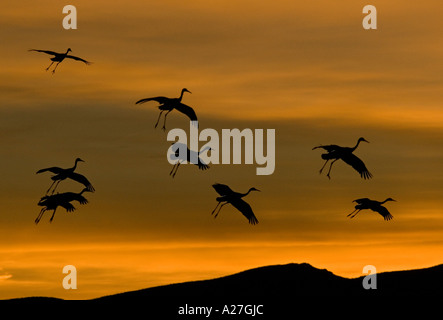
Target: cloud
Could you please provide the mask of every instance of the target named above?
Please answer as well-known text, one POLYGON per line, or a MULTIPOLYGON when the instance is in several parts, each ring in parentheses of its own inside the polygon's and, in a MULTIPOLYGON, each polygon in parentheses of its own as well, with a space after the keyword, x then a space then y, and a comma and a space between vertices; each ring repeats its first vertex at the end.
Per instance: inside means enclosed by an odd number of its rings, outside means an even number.
POLYGON ((12 278, 12 274, 9 273, 5 271, 1 268, 0 269, 0 282, 5 281, 11 278, 12 278))

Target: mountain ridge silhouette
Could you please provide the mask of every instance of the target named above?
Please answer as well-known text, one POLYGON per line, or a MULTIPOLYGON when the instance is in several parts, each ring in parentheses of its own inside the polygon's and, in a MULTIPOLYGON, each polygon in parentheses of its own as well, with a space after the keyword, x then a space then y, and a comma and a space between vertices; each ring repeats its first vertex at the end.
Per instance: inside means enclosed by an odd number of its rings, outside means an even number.
POLYGON ((381 295, 443 295, 437 284, 443 282, 443 264, 421 269, 402 270, 377 273, 377 289, 364 289, 362 283, 366 275, 355 278, 347 278, 339 276, 326 269, 319 269, 307 263, 288 263, 290 264, 264 266, 246 270, 233 274, 207 280, 192 281, 159 286, 101 297, 92 300, 144 299, 151 297, 203 297, 207 296, 216 297, 274 297, 290 295, 295 296, 324 296, 339 295, 343 296, 352 295, 362 296, 381 295))
MULTIPOLYGON (((443 264, 425 268, 383 272, 377 274, 377 289, 364 289, 362 283, 365 275, 355 278, 347 278, 339 276, 326 269, 319 269, 307 263, 291 263, 275 265, 263 266, 216 278, 205 280, 201 280, 170 284, 114 294, 91 299, 87 301, 119 303, 143 301, 151 301, 164 298, 172 299, 183 298, 189 299, 210 297, 219 299, 223 297, 227 299, 234 299, 244 297, 250 298, 255 297, 274 298, 291 296, 295 297, 332 296, 432 296, 443 296, 443 292, 439 286, 443 281, 443 264)), ((26 297, 24 298, 9 299, 9 301, 32 301, 63 302, 63 299, 44 297, 26 297)))

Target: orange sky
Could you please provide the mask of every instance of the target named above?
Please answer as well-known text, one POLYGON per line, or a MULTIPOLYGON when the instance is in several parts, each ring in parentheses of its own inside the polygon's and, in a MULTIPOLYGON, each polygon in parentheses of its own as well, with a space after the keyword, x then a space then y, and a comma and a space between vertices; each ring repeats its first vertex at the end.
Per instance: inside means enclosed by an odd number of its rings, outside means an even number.
MULTIPOLYGON (((358 277, 364 265, 371 264, 381 271, 424 267, 442 263, 443 141, 441 20, 438 1, 413 4, 400 1, 372 2, 378 9, 378 31, 366 31, 361 28, 363 1, 343 1, 339 4, 324 0, 313 3, 279 0, 271 2, 241 1, 166 1, 112 1, 73 1, 78 11, 78 31, 62 29, 62 4, 52 1, 9 3, 0 12, 0 34, 4 44, 0 54, 0 146, 1 171, 0 258, 0 298, 40 295, 80 299, 175 282, 209 278, 269 264, 307 262, 343 276, 358 277), (168 174, 171 168, 166 159, 166 133, 153 129, 158 113, 155 104, 133 105, 140 98, 160 95, 176 97, 184 86, 192 91, 183 102, 195 108, 202 128, 276 129, 276 170, 272 176, 256 176, 256 165, 217 165, 202 173, 189 166, 182 166, 174 180, 168 174), (46 215, 37 227, 33 222, 40 208, 36 204, 50 184, 49 174, 35 175, 36 170, 50 166, 70 167, 77 156, 86 160, 77 169, 91 180, 97 192, 86 195, 90 202, 70 215, 59 209, 51 225, 46 215), (352 146, 361 135, 371 142, 356 150, 375 177, 367 182, 343 163, 335 163, 331 181, 317 173, 323 163, 320 150, 311 151, 312 147, 321 144, 352 146), (216 221, 210 216, 217 195, 210 185, 216 182, 228 184, 240 193, 253 186, 263 191, 247 197, 261 223, 253 227, 234 209, 226 206, 216 221), (362 197, 383 200, 389 196, 399 201, 387 204, 395 219, 387 223, 374 213, 362 213, 351 221, 345 216, 353 210, 352 200, 362 197), (26 51, 31 48, 64 51, 70 46, 74 54, 94 62, 90 67, 73 61, 63 62, 54 76, 44 71, 50 62, 47 55, 26 51), (62 267, 68 264, 78 267, 79 289, 69 291, 62 289, 62 267)), ((173 111, 168 117, 167 128, 189 128, 186 118, 173 111)), ((65 180, 58 191, 80 191, 79 185, 65 180)))

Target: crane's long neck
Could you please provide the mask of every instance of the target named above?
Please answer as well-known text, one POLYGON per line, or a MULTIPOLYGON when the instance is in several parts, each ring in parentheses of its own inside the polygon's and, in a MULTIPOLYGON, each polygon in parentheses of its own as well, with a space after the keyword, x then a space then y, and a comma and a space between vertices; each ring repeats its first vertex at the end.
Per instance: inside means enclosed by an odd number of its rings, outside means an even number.
POLYGON ((360 139, 359 139, 356 144, 352 149, 352 151, 355 151, 359 145, 361 141, 360 139))
POLYGON ((383 204, 387 202, 388 201, 392 201, 388 198, 382 202, 379 203, 382 204, 383 204))
POLYGON ((205 147, 205 148, 198 152, 199 155, 207 150, 208 150, 212 149, 208 146, 205 147))
POLYGON ((181 101, 184 93, 184 91, 182 90, 179 98, 177 99, 180 101, 181 101))
POLYGON ((244 197, 248 195, 253 189, 251 188, 246 192, 248 193, 245 193, 241 194, 241 197, 244 197))
POLYGON ((183 88, 180 95, 181 96, 177 99, 179 99, 179 101, 181 101, 183 97, 185 91, 183 88))
POLYGON ((78 160, 76 160, 74 166, 72 167, 72 171, 76 171, 75 170, 77 166, 78 160))

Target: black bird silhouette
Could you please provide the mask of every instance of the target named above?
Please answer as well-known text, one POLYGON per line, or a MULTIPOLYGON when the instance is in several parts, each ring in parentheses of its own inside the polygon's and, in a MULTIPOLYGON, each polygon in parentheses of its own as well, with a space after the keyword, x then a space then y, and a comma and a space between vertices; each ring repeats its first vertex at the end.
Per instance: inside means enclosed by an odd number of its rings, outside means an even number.
POLYGON ((312 149, 322 148, 328 152, 328 153, 321 155, 322 159, 326 160, 323 166, 320 170, 320 175, 328 162, 328 161, 333 159, 333 161, 331 162, 327 176, 330 180, 330 174, 332 166, 336 161, 340 159, 351 166, 359 173, 362 178, 367 179, 371 178, 372 174, 368 170, 362 160, 353 154, 353 153, 357 148, 362 141, 369 143, 367 140, 361 137, 353 148, 347 147, 343 147, 336 145, 317 146, 312 149))
POLYGON ((41 52, 50 55, 51 55, 55 56, 49 59, 53 62, 49 65, 46 69, 47 72, 54 62, 58 62, 52 72, 54 74, 59 64, 66 58, 84 62, 84 63, 88 65, 92 63, 76 56, 68 55, 68 53, 73 51, 69 47, 65 53, 58 53, 53 51, 45 50, 31 49, 28 51, 32 51, 41 52))
POLYGON ((215 199, 219 202, 218 203, 214 210, 213 210, 211 214, 215 213, 214 218, 216 218, 220 211, 223 206, 229 203, 235 207, 238 210, 248 219, 249 223, 253 225, 258 224, 258 221, 252 210, 251 206, 242 199, 252 191, 261 191, 253 187, 249 189, 247 193, 242 193, 234 192, 229 186, 222 184, 216 184, 212 185, 216 192, 222 196, 215 199), (217 213, 214 212, 219 208, 217 213))
POLYGON ((46 196, 42 197, 37 205, 45 207, 40 210, 39 216, 35 219, 35 223, 38 224, 42 217, 45 211, 49 210, 53 210, 53 213, 49 221, 51 223, 55 215, 56 209, 60 206, 66 209, 67 212, 71 212, 75 210, 75 207, 69 202, 77 201, 81 204, 87 204, 88 200, 81 195, 85 192, 90 192, 86 187, 79 193, 68 192, 64 193, 58 193, 54 195, 46 196))
POLYGON ((172 150, 174 153, 177 160, 172 169, 170 174, 174 178, 181 163, 185 161, 193 164, 197 166, 201 170, 206 170, 210 168, 200 157, 203 152, 213 150, 208 146, 204 148, 198 152, 192 151, 188 148, 186 144, 178 143, 178 142, 173 144, 172 150), (180 150, 186 150, 185 156, 180 155, 180 150), (197 159, 197 163, 193 162, 193 159, 197 159))
POLYGON ((52 167, 41 169, 36 172, 37 174, 48 171, 56 174, 50 178, 54 181, 46 192, 47 195, 55 183, 52 193, 53 194, 59 183, 63 180, 68 178, 72 180, 76 181, 84 185, 90 192, 94 192, 95 190, 91 183, 90 183, 86 177, 80 174, 74 172, 77 166, 77 162, 84 162, 84 160, 77 158, 73 167, 72 168, 64 169, 57 167, 52 167))
POLYGON ((65 201, 59 197, 58 198, 59 194, 55 194, 57 195, 46 196, 42 197, 40 201, 38 203, 39 206, 43 206, 39 214, 35 220, 35 223, 38 224, 42 217, 45 211, 49 210, 53 210, 53 213, 49 221, 51 223, 55 215, 56 209, 60 206, 66 209, 67 212, 71 212, 75 210, 75 207, 69 202, 65 201))
POLYGON ((45 211, 49 210, 53 210, 53 213, 49 221, 51 223, 55 215, 56 209, 60 206, 66 209, 67 212, 71 212, 75 210, 75 207, 69 202, 77 201, 81 204, 87 204, 88 200, 81 195, 85 192, 90 192, 86 187, 79 193, 68 192, 64 193, 58 193, 54 195, 46 196, 42 197, 38 203, 39 206, 43 206, 39 214, 35 220, 35 223, 38 224, 42 217, 45 211))
POLYGON ((397 201, 391 198, 388 198, 382 202, 377 201, 369 199, 370 198, 360 198, 362 199, 357 199, 353 201, 357 203, 356 207, 355 205, 355 210, 349 214, 347 216, 351 218, 355 217, 356 214, 362 210, 367 209, 369 209, 380 214, 386 221, 391 220, 393 217, 387 209, 383 206, 381 205, 389 201, 397 201))
POLYGON ((136 104, 142 104, 146 102, 153 101, 160 103, 158 107, 161 111, 157 120, 155 127, 156 128, 159 122, 161 116, 164 111, 168 111, 167 112, 164 117, 164 124, 162 128, 164 130, 166 130, 165 126, 166 122, 166 118, 169 113, 174 109, 188 116, 191 121, 197 121, 197 117, 195 111, 190 107, 182 103, 181 102, 184 92, 192 93, 190 91, 183 87, 181 94, 179 98, 169 98, 161 96, 157 97, 148 98, 142 99, 136 102, 136 104))

